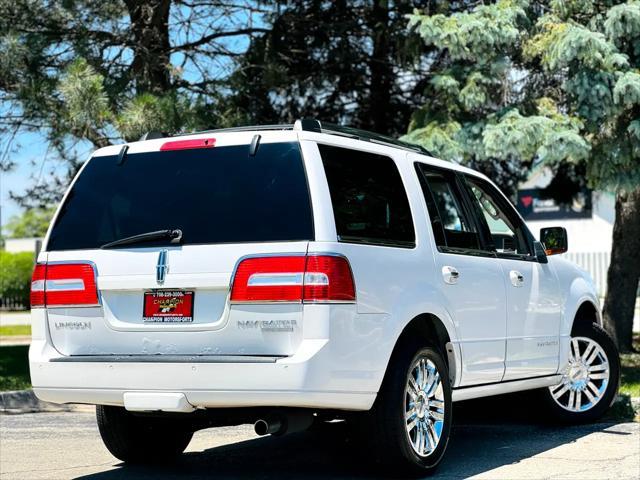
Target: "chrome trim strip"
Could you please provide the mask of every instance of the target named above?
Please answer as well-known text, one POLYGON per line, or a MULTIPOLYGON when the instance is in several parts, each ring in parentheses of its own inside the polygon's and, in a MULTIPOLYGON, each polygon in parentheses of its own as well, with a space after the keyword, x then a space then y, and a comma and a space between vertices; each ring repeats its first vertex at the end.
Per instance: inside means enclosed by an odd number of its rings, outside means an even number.
POLYGON ((496 395, 546 387, 554 385, 562 380, 562 374, 555 374, 546 376, 515 380, 457 388, 453 389, 452 394, 452 402, 460 401, 487 396, 496 395))
POLYGON ((250 276, 247 282, 247 286, 257 287, 272 286, 302 286, 303 282, 303 276, 302 272, 275 272, 273 273, 255 273, 250 276))
POLYGON ((75 279, 58 279, 46 280, 45 285, 45 291, 80 291, 85 290, 85 285, 83 279, 75 279))
POLYGON ((82 355, 58 357, 50 359, 50 362, 63 363, 273 363, 287 356, 238 355, 193 355, 156 354, 152 355, 82 355))

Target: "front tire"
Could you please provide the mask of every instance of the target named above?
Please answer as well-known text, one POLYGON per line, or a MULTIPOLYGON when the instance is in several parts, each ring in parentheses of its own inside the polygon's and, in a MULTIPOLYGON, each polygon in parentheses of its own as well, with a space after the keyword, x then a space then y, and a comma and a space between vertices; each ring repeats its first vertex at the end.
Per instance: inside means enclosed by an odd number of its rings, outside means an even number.
POLYGON ((432 473, 442 459, 448 443, 452 419, 451 390, 447 366, 438 350, 432 347, 422 347, 403 345, 393 356, 380 391, 373 408, 366 416, 363 434, 367 436, 381 463, 393 469, 394 474, 400 472, 409 475, 423 475, 432 473))
POLYGON ((120 460, 132 463, 165 463, 176 459, 187 447, 193 435, 192 431, 184 427, 178 420, 167 418, 136 416, 121 407, 103 406, 98 405, 96 409, 97 421, 102 440, 111 454, 120 460))
POLYGON ((595 323, 587 324, 576 324, 572 333, 569 360, 567 365, 562 369, 563 379, 558 385, 550 387, 541 391, 543 401, 552 417, 561 422, 575 424, 592 422, 603 416, 615 399, 619 385, 620 371, 620 363, 618 351, 613 341, 603 328, 595 323))

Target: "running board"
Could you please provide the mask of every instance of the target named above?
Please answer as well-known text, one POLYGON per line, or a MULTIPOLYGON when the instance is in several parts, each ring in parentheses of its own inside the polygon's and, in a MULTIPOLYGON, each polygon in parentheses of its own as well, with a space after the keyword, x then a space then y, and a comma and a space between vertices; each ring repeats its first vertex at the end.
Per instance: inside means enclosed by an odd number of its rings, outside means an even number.
POLYGON ((562 375, 558 374, 549 376, 495 383, 453 389, 452 396, 452 401, 454 402, 489 396, 497 395, 552 386, 560 383, 562 379, 562 375))

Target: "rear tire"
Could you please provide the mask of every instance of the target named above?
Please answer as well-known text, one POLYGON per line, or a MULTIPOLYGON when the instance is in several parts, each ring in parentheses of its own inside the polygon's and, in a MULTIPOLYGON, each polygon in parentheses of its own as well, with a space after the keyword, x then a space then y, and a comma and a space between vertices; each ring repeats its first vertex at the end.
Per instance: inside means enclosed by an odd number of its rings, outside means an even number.
POLYGON ((176 459, 187 447, 193 435, 192 431, 184 427, 177 419, 137 416, 120 407, 97 405, 96 410, 98 427, 104 444, 112 455, 125 462, 136 463, 165 463, 176 459))
POLYGON ((399 473, 413 476, 431 474, 440 462, 447 447, 452 419, 451 389, 447 367, 440 352, 436 348, 405 344, 400 346, 393 356, 387 370, 384 381, 373 408, 363 417, 360 428, 360 434, 364 435, 373 448, 380 463, 391 469, 395 476, 399 473))
POLYGON ((560 384, 540 390, 541 397, 548 413, 556 420, 563 423, 575 424, 592 422, 603 416, 615 399, 618 389, 620 377, 620 361, 618 352, 614 342, 604 329, 595 323, 588 324, 584 323, 575 326, 572 332, 569 362, 562 370, 563 378, 560 384))

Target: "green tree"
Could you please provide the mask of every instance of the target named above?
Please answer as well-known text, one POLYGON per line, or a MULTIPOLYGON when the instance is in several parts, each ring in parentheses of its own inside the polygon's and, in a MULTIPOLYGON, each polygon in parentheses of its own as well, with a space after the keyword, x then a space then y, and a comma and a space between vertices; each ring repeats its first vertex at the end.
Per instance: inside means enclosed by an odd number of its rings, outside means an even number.
POLYGON ((292 122, 305 116, 394 135, 404 132, 412 111, 425 101, 423 81, 426 75, 411 61, 419 51, 420 41, 416 35, 406 35, 406 17, 414 6, 445 8, 449 1, 425 1, 360 0, 356 1, 278 0, 276 9, 266 17, 271 28, 266 34, 254 38, 246 54, 240 60, 232 79, 233 101, 250 123, 292 122))
POLYGON ((33 208, 25 210, 22 214, 12 216, 4 227, 6 233, 5 238, 24 238, 39 237, 41 238, 45 236, 52 217, 55 211, 53 206, 48 208, 33 208))
POLYGON ((554 101, 544 95, 546 86, 521 53, 528 31, 532 27, 527 1, 501 0, 495 3, 479 6, 470 10, 446 14, 426 15, 417 11, 410 17, 410 26, 415 28, 429 47, 435 49, 428 53, 427 62, 438 61, 426 86, 426 97, 430 100, 414 113, 406 140, 421 144, 440 157, 463 163, 478 169, 495 179, 502 189, 512 195, 534 161, 541 160, 556 164, 565 161, 575 162, 585 158, 589 151, 589 144, 580 134, 581 123, 577 118, 560 114, 554 101))
POLYGON ((255 20, 264 11, 249 0, 0 0, 0 170, 11 168, 11 151, 16 148, 13 141, 21 131, 36 131, 45 135, 49 145, 48 156, 62 161, 62 174, 33 186, 15 199, 24 206, 44 206, 57 202, 84 159, 88 150, 136 138, 150 130, 174 132, 182 129, 209 128, 235 121, 233 114, 221 108, 221 92, 234 58, 247 48, 242 39, 264 32, 265 28, 257 26, 255 20))
POLYGON ((443 157, 470 164, 495 177, 508 178, 500 183, 503 188, 514 187, 522 171, 535 162, 543 162, 562 172, 584 170, 587 183, 593 188, 617 190, 617 195, 611 266, 609 270, 609 289, 604 309, 606 325, 622 351, 631 350, 632 319, 640 271, 640 77, 638 72, 640 53, 640 3, 636 1, 613 5, 620 2, 572 1, 531 2, 524 0, 501 0, 449 15, 414 12, 409 24, 416 28, 427 45, 434 47, 444 59, 429 83, 429 97, 434 99, 414 114, 407 139, 421 143, 443 157))

